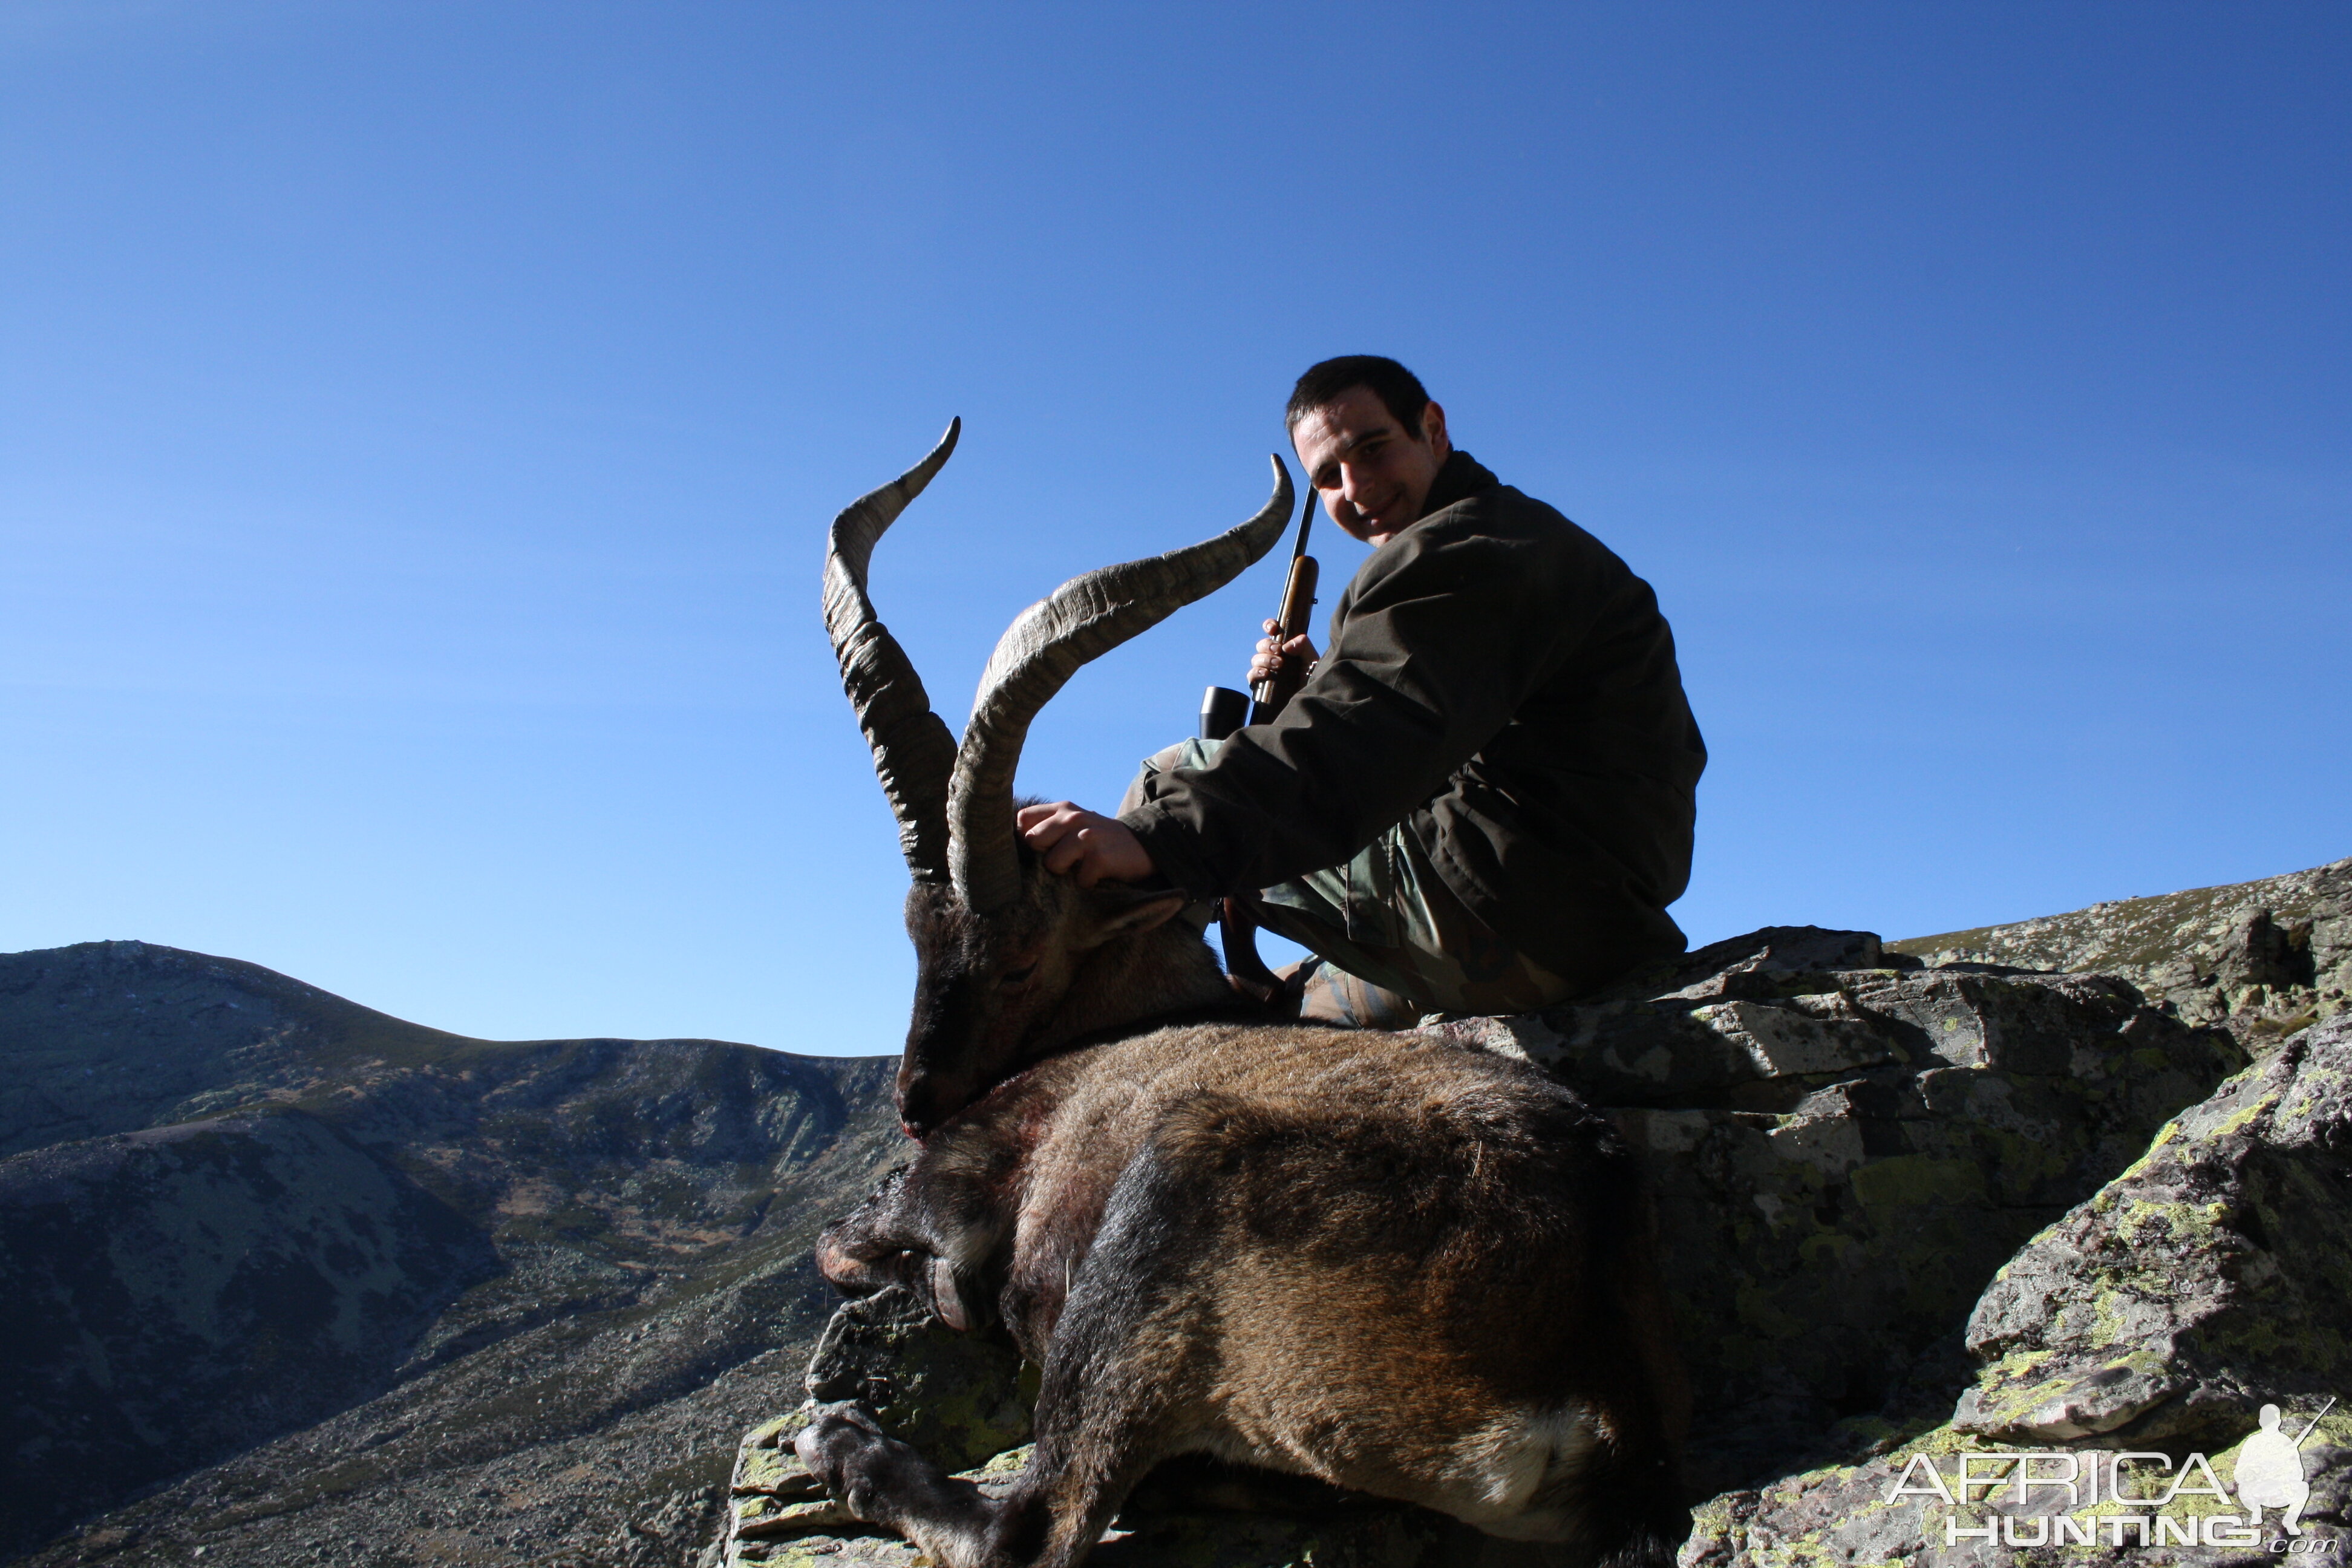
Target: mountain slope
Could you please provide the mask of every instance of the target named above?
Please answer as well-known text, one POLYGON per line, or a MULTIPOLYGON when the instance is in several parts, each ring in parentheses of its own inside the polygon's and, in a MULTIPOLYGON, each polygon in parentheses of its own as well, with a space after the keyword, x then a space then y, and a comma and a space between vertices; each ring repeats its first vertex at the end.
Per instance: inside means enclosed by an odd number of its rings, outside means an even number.
POLYGON ((58 1503, 89 1496, 88 1477, 105 1474, 110 1489, 163 1479, 189 1462, 330 1415, 389 1384, 439 1312, 467 1287, 499 1272, 496 1252, 467 1220, 332 1128, 301 1112, 271 1110, 77 1142, 0 1161, 0 1407, 11 1413, 8 1494, 58 1503))
MULTIPOLYGON (((0 1407, 7 1411, 0 1551, 23 1548, 164 1478, 229 1460, 196 1489, 233 1517, 279 1521, 338 1491, 466 1474, 549 1446, 593 1448, 631 1420, 696 1429, 711 1402, 713 1423, 693 1451, 722 1454, 735 1417, 716 1384, 746 1363, 803 1356, 825 1298, 805 1259, 815 1226, 861 1194, 900 1142, 887 1108, 887 1060, 826 1060, 709 1041, 479 1042, 404 1023, 247 963, 118 942, 0 957, 0 1407), (365 1463, 320 1466, 318 1441, 368 1450, 365 1463)), ((609 1487, 605 1519, 573 1524, 627 1535, 625 1553, 667 1562, 679 1543, 626 1528, 697 1490, 674 1475, 654 1505, 609 1487)), ((676 1468, 637 1457, 623 1467, 638 1480, 676 1468)), ((246 1561, 276 1561, 279 1547, 257 1539, 246 1561)), ((168 1541, 172 1526, 113 1525, 168 1541)))
POLYGON ((0 956, 0 1153, 188 1120, 323 1080, 355 1064, 403 1065, 442 1059, 478 1043, 391 1018, 248 963, 120 941, 0 956))

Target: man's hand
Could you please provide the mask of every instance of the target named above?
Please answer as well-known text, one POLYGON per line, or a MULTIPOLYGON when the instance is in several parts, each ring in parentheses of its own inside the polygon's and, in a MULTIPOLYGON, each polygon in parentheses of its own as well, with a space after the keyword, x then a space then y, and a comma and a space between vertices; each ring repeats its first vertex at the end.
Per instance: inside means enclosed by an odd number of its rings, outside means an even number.
POLYGON ((1073 874, 1081 887, 1089 888, 1103 880, 1137 882, 1151 875, 1156 868, 1148 851, 1131 831, 1116 820, 1064 802, 1024 806, 1015 820, 1025 842, 1043 856, 1047 870, 1073 874))
POLYGON ((1277 645, 1276 638, 1280 630, 1278 621, 1268 619, 1262 623, 1267 636, 1258 640, 1249 669, 1247 684, 1254 687, 1274 678, 1285 658, 1295 657, 1304 658, 1311 669, 1318 656, 1308 637, 1303 634, 1277 645))

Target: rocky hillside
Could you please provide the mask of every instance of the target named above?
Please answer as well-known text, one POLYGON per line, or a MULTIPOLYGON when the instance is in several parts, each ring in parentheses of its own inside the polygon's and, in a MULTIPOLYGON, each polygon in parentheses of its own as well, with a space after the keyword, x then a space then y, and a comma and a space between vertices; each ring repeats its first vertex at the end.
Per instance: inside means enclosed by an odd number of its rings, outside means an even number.
POLYGON ((2247 883, 2102 903, 2067 914, 1903 941, 1891 947, 1931 964, 1973 962, 2027 969, 2118 975, 2189 1023, 2223 1023, 2242 1039, 2278 1038, 2341 1008, 2352 987, 2352 858, 2309 870, 2247 883))
MULTIPOLYGON (((912 1315, 840 1319, 811 1365, 834 1303, 806 1261, 813 1233, 900 1156, 884 1061, 809 1058, 706 1041, 484 1043, 410 1026, 250 965, 131 942, 0 957, 0 1554, 34 1563, 673 1565, 790 1561, 906 1567, 913 1555, 812 1499, 785 1447, 802 1396, 866 1398, 941 1455, 976 1464, 1020 1435, 1018 1363, 912 1315)), ((2227 1448, 2270 1397, 2302 1418, 2352 1375, 2335 1316, 2352 1280, 2348 1023, 2338 1017, 2352 974, 2352 860, 2287 877, 1903 942, 1810 928, 1759 931, 1547 1015, 1436 1026, 1465 1047, 1523 1058, 1609 1107, 1642 1154, 1656 1195, 1682 1333, 1704 1401, 1691 1466, 1703 1494, 1691 1564, 1991 1560, 1933 1540, 1992 1517, 1886 1510, 1887 1466, 2053 1445, 2227 1448)), ((1100 1562, 1260 1568, 1314 1560, 1432 1568, 1492 1554, 1424 1515, 1231 1513, 1144 1500, 1100 1562)), ((2313 1527, 2336 1541, 2352 1482, 2352 1426, 2338 1409, 2312 1438, 2313 1527)), ((2258 1561, 2201 1548, 2180 1562, 2258 1561)))
MULTIPOLYGON (((1430 1024, 1422 1032, 1543 1068, 1607 1110, 1637 1152, 1654 1203, 1665 1279, 1697 1405, 1685 1470, 1696 1512, 1685 1568, 2017 1561, 2242 1563, 2277 1559, 2289 1538, 2243 1529, 2227 1496, 2137 1507, 2150 1473, 2072 1509, 1960 1489, 1961 1475, 2006 1476, 2033 1449, 2046 1476, 2061 1462, 2170 1468, 2202 1451, 2227 1474, 2267 1403, 2308 1428, 2304 1551, 2343 1552, 2352 1491, 2352 1419, 2326 1400, 2352 1384, 2342 1310, 2352 1270, 2352 1016, 2341 1015, 2340 866, 2271 883, 2181 896, 2170 947, 2147 902, 1969 936, 1968 954, 1852 931, 1776 927, 1714 945, 1579 1002, 1535 1015, 1430 1024), (2228 966, 2266 928, 2315 962, 2266 982, 2228 966), (1912 1466, 1966 1500, 1958 1508, 1886 1496, 1912 1466), (2133 975, 2041 971, 2020 959, 2136 963, 2133 975), (2100 1550, 2009 1556, 2068 1529, 2100 1550)), ((850 1401, 989 1491, 1021 1467, 1024 1429, 1013 1363, 978 1337, 948 1333, 903 1292, 841 1310, 808 1373, 805 1402, 751 1430, 739 1455, 723 1563, 916 1568, 915 1552, 817 1495, 789 1439, 825 1402, 850 1401)), ((1512 1550, 1441 1517, 1367 1498, 1251 1505, 1155 1483, 1131 1500, 1094 1560, 1108 1568, 1251 1568, 1337 1561, 1370 1568, 1503 1568, 1512 1550)))
POLYGON ((0 956, 0 1554, 34 1550, 37 1562, 209 1560, 241 1563, 466 1562, 684 1563, 708 1536, 732 1435, 796 1377, 832 1303, 806 1263, 811 1235, 898 1152, 884 1059, 826 1060, 709 1041, 479 1042, 406 1024, 249 964, 130 942, 0 956))

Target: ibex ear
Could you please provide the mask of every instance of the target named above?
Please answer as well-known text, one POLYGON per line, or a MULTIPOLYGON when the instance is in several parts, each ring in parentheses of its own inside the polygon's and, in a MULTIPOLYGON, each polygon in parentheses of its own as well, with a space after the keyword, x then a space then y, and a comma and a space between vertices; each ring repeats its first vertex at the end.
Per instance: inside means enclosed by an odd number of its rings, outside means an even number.
POLYGON ((1148 931, 1168 921, 1191 901, 1190 896, 1180 889, 1138 889, 1107 882, 1090 890, 1090 900, 1097 923, 1093 939, 1097 944, 1117 936, 1148 931))

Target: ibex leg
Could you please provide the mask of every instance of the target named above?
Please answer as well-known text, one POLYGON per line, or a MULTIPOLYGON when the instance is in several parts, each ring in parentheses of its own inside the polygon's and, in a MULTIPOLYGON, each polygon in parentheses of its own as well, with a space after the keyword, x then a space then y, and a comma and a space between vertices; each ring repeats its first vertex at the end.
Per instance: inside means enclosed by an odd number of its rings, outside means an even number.
POLYGON ((1055 1467, 1041 1486, 1038 1458, 1008 1497, 992 1501, 973 1483, 949 1476, 907 1444, 884 1435, 864 1412, 854 1407, 821 1418, 798 1438, 796 1449, 830 1492, 861 1519, 883 1525, 908 1540, 942 1568, 1067 1568, 1083 1559, 1116 1511, 1118 1499, 1107 1496, 1108 1487, 1087 1485, 1086 1467, 1055 1467))
POLYGON ((946 1568, 976 1568, 988 1560, 983 1548, 997 1510, 971 1482, 953 1479, 908 1445, 887 1436, 865 1411, 850 1405, 820 1417, 799 1436, 794 1448, 830 1494, 860 1518, 895 1530, 946 1568))
POLYGON ((1071 1568, 1086 1557, 1151 1461, 1132 1440, 1150 1426, 1146 1412, 1107 1414, 1097 1400, 1053 1401, 1051 1379, 1038 1409, 1038 1438, 1027 1468, 1003 1500, 990 1500, 972 1482, 951 1478, 906 1443, 886 1436, 866 1413, 852 1405, 822 1417, 801 1435, 795 1448, 830 1493, 863 1520, 886 1526, 911 1542, 942 1568, 1071 1568))
POLYGON ((1154 1142, 1148 1142, 1120 1174, 1051 1331, 1034 1418, 1036 1442, 1028 1464, 1005 1502, 1008 1510, 1033 1509, 1038 1554, 1024 1561, 1055 1568, 1081 1562, 1151 1468, 1183 1447, 1188 1426, 1184 1413, 1201 1349, 1197 1330, 1205 1319, 1192 1279, 1203 1237, 1198 1217, 1208 1209, 1154 1142))
POLYGON ((1052 1330, 1035 1416, 1036 1441, 1027 1466, 1003 1500, 991 1500, 971 1483, 950 1477, 907 1444, 884 1435, 868 1415, 853 1406, 821 1418, 799 1437, 796 1449, 829 1491, 860 1517, 902 1534, 944 1568, 1071 1568, 1090 1552, 1135 1486, 1168 1450, 1171 1395, 1187 1381, 1180 1374, 1188 1346, 1172 1328, 1171 1309, 1185 1297, 1179 1259, 1192 1249, 1168 1246, 1169 1200, 1158 1163, 1147 1152, 1117 1183, 1102 1226, 1052 1330))

